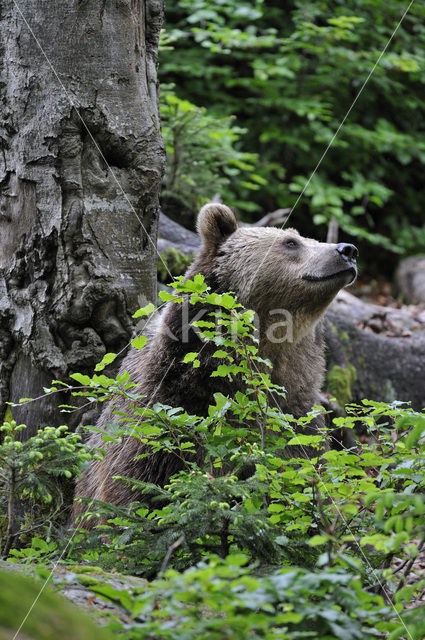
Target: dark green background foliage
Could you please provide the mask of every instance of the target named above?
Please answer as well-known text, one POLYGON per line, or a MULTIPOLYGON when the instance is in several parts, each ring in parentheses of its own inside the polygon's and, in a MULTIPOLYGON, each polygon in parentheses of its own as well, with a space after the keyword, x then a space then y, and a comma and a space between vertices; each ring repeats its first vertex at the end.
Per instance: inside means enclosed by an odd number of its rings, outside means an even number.
MULTIPOLYGON (((176 96, 204 109, 199 126, 189 129, 179 150, 181 182, 190 174, 193 184, 204 183, 207 187, 188 195, 178 183, 172 186, 186 198, 211 198, 216 190, 247 219, 271 210, 293 205, 407 7, 408 2, 350 0, 346 2, 308 1, 282 2, 274 0, 243 2, 236 0, 171 0, 167 1, 166 33, 160 59, 161 82, 173 83, 176 96), (200 165, 185 161, 185 154, 191 155, 191 144, 197 145, 210 139, 200 165), (209 166, 213 168, 211 180, 201 180, 209 166)), ((425 4, 414 3, 300 202, 291 222, 303 231, 324 238, 330 216, 335 216, 348 237, 364 243, 365 251, 373 252, 372 242, 391 250, 413 253, 422 250, 425 241, 423 180, 425 160, 424 102, 425 38, 425 4)), ((168 91, 162 107, 169 160, 174 153, 168 91)), ((380 252, 381 262, 388 262, 389 253, 380 252)))

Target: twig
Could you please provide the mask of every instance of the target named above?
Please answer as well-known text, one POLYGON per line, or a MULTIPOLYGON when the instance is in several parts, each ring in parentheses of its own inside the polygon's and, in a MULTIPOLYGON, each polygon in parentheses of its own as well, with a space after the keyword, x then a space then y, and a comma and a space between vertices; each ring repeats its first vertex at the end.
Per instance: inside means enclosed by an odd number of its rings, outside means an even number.
MULTIPOLYGON (((406 559, 400 563, 400 564, 397 568, 393 570, 393 575, 394 575, 402 570, 403 568, 412 560, 408 558, 406 559)), ((393 553, 392 555, 394 555, 393 553)))
POLYGON ((417 600, 419 601, 423 600, 422 599, 425 594, 425 587, 421 592, 417 600))
POLYGON ((283 225, 286 221, 290 213, 291 209, 289 208, 280 208, 276 210, 267 214, 259 220, 255 222, 252 226, 257 226, 261 227, 277 225, 283 225))
POLYGON ((12 541, 15 537, 13 533, 14 526, 14 522, 15 488, 15 468, 12 466, 9 487, 9 491, 7 511, 7 524, 5 546, 4 545, 3 556, 6 558, 10 550, 12 545, 12 541))
MULTIPOLYGON (((264 452, 265 446, 265 437, 266 433, 265 426, 267 423, 267 417, 256 393, 255 398, 261 414, 263 419, 258 422, 261 438, 261 448, 264 452)), ((242 345, 244 349, 246 359, 249 364, 251 375, 251 380, 254 376, 253 367, 253 363, 249 353, 247 349, 247 346, 245 342, 243 342, 242 345)))
POLYGON ((219 535, 220 536, 221 546, 221 556, 224 560, 229 553, 230 545, 230 543, 228 538, 229 536, 229 522, 230 521, 226 520, 223 525, 223 527, 219 535))
MULTIPOLYGON (((158 577, 162 577, 167 567, 170 558, 172 553, 175 549, 179 547, 184 540, 184 535, 182 534, 177 540, 170 545, 165 556, 158 574, 158 577)), ((152 614, 156 609, 158 604, 159 595, 154 598, 152 605, 152 614)))
POLYGON ((332 216, 329 224, 326 241, 328 243, 337 243, 338 241, 339 229, 339 225, 335 217, 333 216, 332 216))
POLYGON ((170 545, 165 556, 163 561, 159 572, 158 577, 161 577, 164 573, 166 569, 171 556, 172 552, 181 545, 184 540, 184 535, 182 534, 175 542, 170 545))
MULTIPOLYGON (((417 555, 415 558, 411 558, 406 567, 400 580, 396 590, 396 593, 402 588, 406 581, 406 579, 417 557, 417 555)), ((421 540, 418 546, 418 554, 419 554, 424 546, 425 542, 425 535, 424 535, 421 540)))

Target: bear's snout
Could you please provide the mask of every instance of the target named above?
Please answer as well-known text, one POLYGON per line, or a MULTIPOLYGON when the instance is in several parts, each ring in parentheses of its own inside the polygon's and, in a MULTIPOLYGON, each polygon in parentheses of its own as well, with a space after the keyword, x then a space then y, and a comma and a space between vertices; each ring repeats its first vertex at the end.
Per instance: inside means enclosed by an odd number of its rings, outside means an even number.
POLYGON ((355 262, 358 256, 358 250, 353 244, 345 243, 339 243, 336 248, 337 252, 349 263, 355 262))

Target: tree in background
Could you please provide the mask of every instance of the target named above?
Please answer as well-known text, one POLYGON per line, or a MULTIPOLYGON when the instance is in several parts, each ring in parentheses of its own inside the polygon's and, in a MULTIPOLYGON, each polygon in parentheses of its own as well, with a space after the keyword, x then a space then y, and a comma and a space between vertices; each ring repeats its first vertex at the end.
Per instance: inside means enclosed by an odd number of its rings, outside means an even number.
MULTIPOLYGON (((211 117, 236 116, 235 125, 246 130, 235 147, 238 152, 257 153, 257 161, 250 160, 257 178, 245 181, 236 171, 222 191, 225 200, 237 205, 245 217, 294 204, 324 151, 407 8, 407 3, 399 0, 351 0, 347 2, 254 0, 250 1, 222 0, 212 3, 205 0, 168 0, 166 20, 168 47, 161 52, 160 76, 163 81, 175 83, 177 95, 207 109, 211 117)), ((414 2, 346 122, 297 206, 294 223, 306 233, 318 233, 323 237, 331 216, 335 217, 343 231, 358 242, 365 240, 364 249, 372 259, 371 244, 393 251, 413 253, 423 249, 425 243, 423 177, 425 166, 425 105, 423 101, 425 58, 425 6, 414 2)), ((388 251, 379 251, 380 260, 388 261, 388 251)))
MULTIPOLYGON (((156 283, 156 230, 159 212, 158 197, 164 162, 157 103, 157 45, 162 22, 162 0, 107 2, 100 0, 37 2, 33 0, 4 0, 0 12, 1 83, 0 240, 0 406, 4 412, 5 402, 38 396, 51 380, 76 371, 90 371, 107 351, 118 351, 127 343, 132 331, 131 315, 140 305, 139 296, 154 300, 156 283)), ((34 426, 59 420, 56 395, 13 411, 17 420, 34 426)))

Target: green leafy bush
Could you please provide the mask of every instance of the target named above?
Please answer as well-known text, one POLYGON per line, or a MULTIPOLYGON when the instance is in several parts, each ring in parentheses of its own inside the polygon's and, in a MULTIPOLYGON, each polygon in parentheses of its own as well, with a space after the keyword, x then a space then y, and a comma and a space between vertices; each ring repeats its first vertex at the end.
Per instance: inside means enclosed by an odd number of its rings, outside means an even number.
POLYGON ((332 215, 337 219, 342 230, 359 241, 366 240, 362 252, 369 253, 371 243, 393 251, 423 252, 424 235, 422 179, 425 161, 424 104, 422 99, 425 62, 424 4, 413 4, 310 183, 307 182, 406 9, 406 4, 400 0, 365 2, 354 0, 345 3, 318 0, 281 2, 225 0, 213 3, 202 0, 170 0, 167 4, 166 27, 169 46, 160 54, 160 80, 175 83, 177 96, 208 109, 208 117, 236 116, 235 124, 245 130, 237 145, 238 151, 259 154, 254 171, 260 178, 258 190, 249 189, 236 174, 227 189, 226 198, 247 215, 255 208, 262 212, 293 205, 307 185, 292 222, 310 233, 314 223, 322 234, 332 215), (243 203, 251 202, 249 209, 243 203))
POLYGON ((192 210, 193 221, 197 210, 217 193, 225 200, 231 197, 234 204, 249 209, 250 201, 234 200, 234 194, 230 195, 228 187, 231 181, 237 181, 251 191, 259 189, 263 179, 252 172, 257 159, 257 154, 239 151, 236 145, 246 130, 235 124, 233 116, 219 117, 208 112, 206 108, 196 106, 187 100, 182 100, 173 92, 171 87, 162 86, 160 106, 163 136, 167 155, 167 164, 163 185, 162 200, 170 193, 184 203, 184 207, 192 210))
POLYGON ((145 639, 156 637, 171 639, 237 640, 244 638, 275 640, 292 640, 304 638, 358 640, 378 637, 381 629, 386 629, 385 619, 391 615, 391 610, 384 603, 381 597, 363 591, 359 579, 349 572, 336 569, 309 571, 298 568, 281 569, 270 575, 262 577, 252 575, 252 569, 246 565, 247 557, 234 553, 223 560, 215 556, 182 573, 170 570, 160 579, 153 581, 148 587, 131 594, 113 589, 109 590, 109 597, 124 604, 134 614, 127 637, 145 639))
MULTIPOLYGON (((360 405, 348 405, 346 418, 335 418, 329 428, 355 429, 356 424, 368 425, 372 443, 341 452, 327 447, 328 431, 313 435, 307 430, 319 407, 298 421, 278 410, 275 397, 286 392, 270 383, 269 363, 260 358, 252 321, 252 313, 242 308, 232 294, 211 294, 200 275, 192 281, 175 280, 173 293, 162 294, 163 299, 179 305, 184 297, 213 307, 209 319, 197 322, 204 339, 216 343, 217 376, 242 376, 246 388, 232 399, 217 393, 206 417, 195 416, 177 408, 158 404, 150 408, 143 407, 143 422, 120 413, 112 432, 104 433, 107 441, 136 436, 155 451, 174 452, 186 459, 186 467, 164 488, 118 476, 114 481, 127 483, 135 488, 135 503, 122 507, 96 501, 88 505, 93 516, 103 520, 89 536, 77 534, 70 558, 147 576, 158 576, 147 593, 134 595, 133 607, 142 617, 131 631, 143 639, 155 632, 161 637, 179 638, 183 627, 188 637, 214 637, 224 628, 222 637, 234 638, 251 626, 255 637, 302 638, 308 630, 313 638, 354 638, 383 637, 387 631, 394 639, 405 633, 404 615, 413 638, 420 639, 423 625, 418 611, 405 613, 405 606, 425 588, 424 579, 413 571, 414 562, 425 543, 424 511, 425 461, 425 415, 401 404, 365 401, 360 405), (285 447, 307 448, 311 457, 286 458, 285 447), (205 453, 204 464, 196 464, 193 454, 201 447, 205 453), (99 535, 108 537, 108 548, 99 547, 99 535), (162 602, 157 613, 155 602, 162 602)), ((188 366, 199 366, 198 353, 190 353, 184 359, 188 366)), ((91 398, 99 376, 86 380, 91 398)), ((131 390, 140 399, 142 390, 131 390)))
MULTIPOLYGON (((9 419, 0 428, 3 438, 0 448, 0 510, 2 514, 1 549, 2 555, 7 556, 13 547, 19 545, 20 540, 31 539, 33 532, 43 533, 49 537, 51 529, 62 519, 63 524, 66 517, 66 506, 63 494, 64 486, 60 479, 70 480, 78 474, 81 466, 93 457, 82 443, 79 435, 70 433, 65 425, 57 428, 47 427, 38 430, 36 435, 22 442, 19 438, 19 434, 26 429, 26 425, 17 425, 15 421, 9 419)), ((47 551, 53 551, 54 546, 47 551)))
MULTIPOLYGON (((193 304, 205 303, 210 315, 196 324, 204 339, 216 346, 217 367, 213 376, 242 378, 245 387, 230 398, 217 392, 206 416, 192 415, 180 408, 157 404, 151 407, 137 406, 143 399, 143 390, 134 385, 125 371, 112 379, 99 372, 116 357, 107 353, 93 376, 72 375, 79 387, 67 387, 74 395, 102 402, 122 393, 134 404, 131 414, 117 414, 115 424, 104 433, 105 444, 136 436, 154 451, 175 452, 187 462, 165 488, 118 476, 115 480, 134 486, 135 500, 131 505, 117 506, 98 501, 89 502, 89 513, 99 521, 91 532, 77 531, 67 547, 66 560, 142 575, 152 580, 149 587, 120 591, 110 586, 91 584, 91 591, 121 604, 133 616, 125 627, 116 621, 112 627, 129 638, 287 638, 346 639, 424 637, 423 607, 410 609, 411 601, 425 589, 425 578, 414 564, 425 544, 425 412, 416 412, 402 403, 367 402, 347 405, 347 416, 333 419, 330 430, 367 425, 371 443, 341 451, 328 448, 329 430, 312 434, 308 427, 321 408, 298 420, 280 412, 275 399, 286 391, 270 382, 270 363, 260 357, 251 312, 242 307, 232 294, 212 294, 199 274, 191 281, 175 280, 172 293, 162 293, 163 300, 179 305, 185 297, 193 304), (287 447, 298 447, 298 457, 287 457, 287 447), (202 448, 203 462, 193 454, 202 448)), ((15 561, 40 561, 61 551, 37 538, 29 548, 14 553, 15 561)), ((199 352, 189 352, 184 359, 188 367, 200 367, 199 352)), ((139 318, 152 311, 152 304, 134 314, 139 318)), ((140 336, 133 345, 143 350, 146 340, 140 336)))

